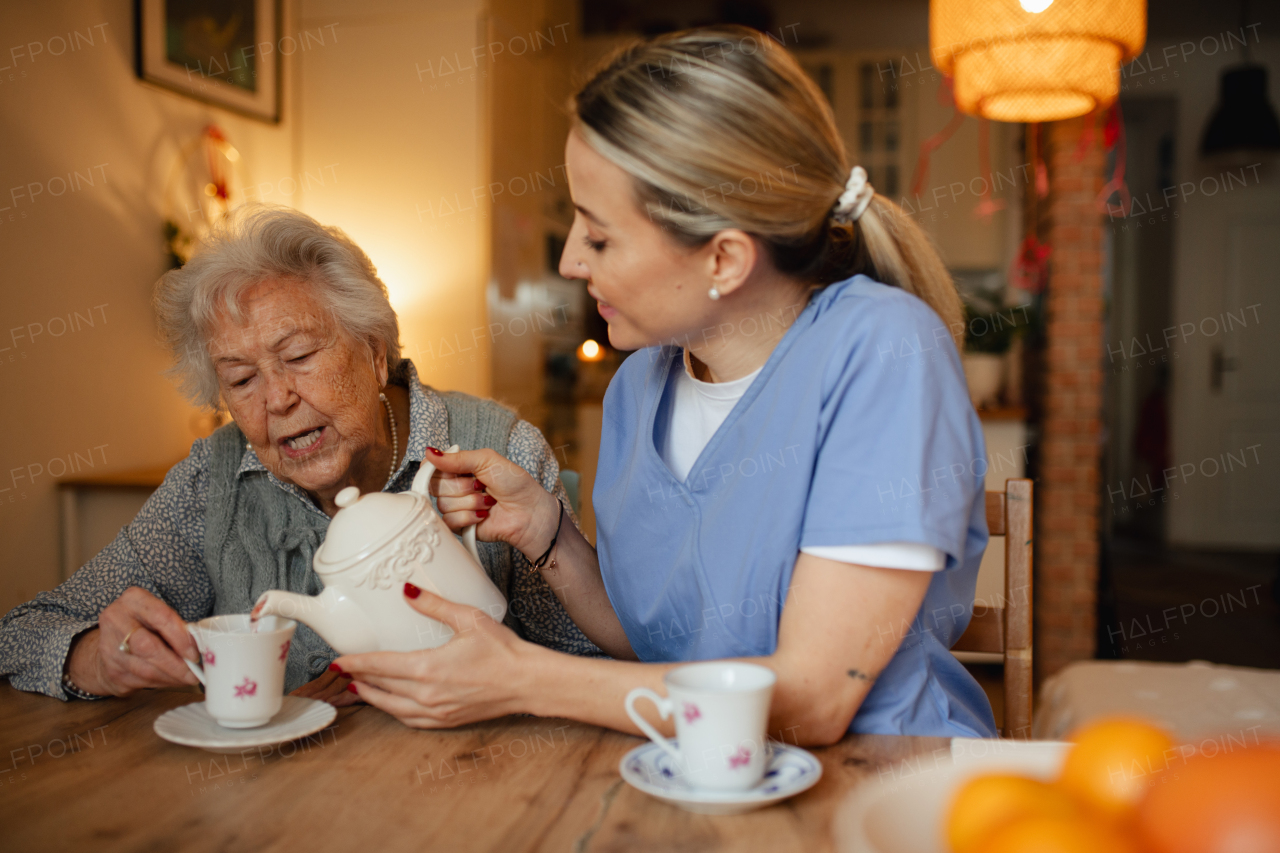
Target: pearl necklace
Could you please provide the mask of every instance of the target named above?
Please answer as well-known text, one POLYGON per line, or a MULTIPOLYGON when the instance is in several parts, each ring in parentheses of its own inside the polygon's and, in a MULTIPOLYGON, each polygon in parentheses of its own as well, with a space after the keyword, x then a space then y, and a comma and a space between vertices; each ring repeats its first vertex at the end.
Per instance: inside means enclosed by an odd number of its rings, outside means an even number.
POLYGON ((398 440, 397 425, 391 405, 388 399, 384 393, 380 393, 379 398, 384 405, 388 414, 393 445, 393 449, 388 482, 394 477, 397 468, 396 463, 398 455, 398 440))

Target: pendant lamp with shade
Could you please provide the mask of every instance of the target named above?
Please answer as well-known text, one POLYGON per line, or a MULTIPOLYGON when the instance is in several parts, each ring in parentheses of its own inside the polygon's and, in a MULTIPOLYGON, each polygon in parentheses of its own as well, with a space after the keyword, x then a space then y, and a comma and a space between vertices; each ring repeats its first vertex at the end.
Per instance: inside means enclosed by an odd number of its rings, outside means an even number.
POLYGON ((968 114, 1002 122, 1047 122, 1080 116, 1111 104, 1119 94, 1119 67, 1141 53, 1146 37, 1146 0, 930 0, 930 47, 934 66, 953 79, 956 107, 968 114))
MULTIPOLYGON (((1201 153, 1206 157, 1246 161, 1254 156, 1280 151, 1280 122, 1269 101, 1266 67, 1252 62, 1247 34, 1244 39, 1244 62, 1223 71, 1220 86, 1219 103, 1205 129, 1201 144, 1201 153)), ((1241 2, 1241 35, 1246 34, 1247 4, 1241 2)))

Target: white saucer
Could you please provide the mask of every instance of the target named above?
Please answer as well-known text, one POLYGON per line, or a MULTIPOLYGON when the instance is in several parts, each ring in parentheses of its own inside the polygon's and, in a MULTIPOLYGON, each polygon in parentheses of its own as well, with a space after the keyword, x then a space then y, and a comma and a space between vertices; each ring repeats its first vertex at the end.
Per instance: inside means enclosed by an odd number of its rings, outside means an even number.
POLYGON ((822 775, 822 765, 814 755, 799 747, 771 742, 765 773, 760 783, 748 790, 735 792, 695 790, 682 779, 675 761, 657 744, 649 742, 628 752, 620 762, 620 773, 625 781, 642 792, 691 812, 722 815, 745 812, 771 804, 805 791, 818 782, 822 775))
POLYGON ((284 696, 281 709, 266 725, 248 729, 233 729, 220 726, 209 714, 203 701, 191 703, 171 710, 160 716, 154 723, 154 730, 161 738, 177 744, 200 748, 216 753, 233 754, 246 749, 277 744, 297 739, 316 732, 328 726, 336 717, 336 709, 325 702, 293 696, 284 696))

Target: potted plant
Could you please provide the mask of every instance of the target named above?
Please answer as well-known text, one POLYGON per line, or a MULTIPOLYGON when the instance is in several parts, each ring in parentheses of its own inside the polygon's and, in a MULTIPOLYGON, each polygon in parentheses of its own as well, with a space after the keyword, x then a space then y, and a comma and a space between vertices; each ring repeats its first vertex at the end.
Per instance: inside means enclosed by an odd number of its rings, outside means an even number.
POLYGON ((1030 305, 1010 306, 1005 303, 1003 293, 988 290, 965 294, 965 348, 963 358, 963 366, 973 405, 979 409, 995 407, 1000 402, 1005 381, 1007 356, 1017 337, 1028 329, 1031 321, 1030 305))

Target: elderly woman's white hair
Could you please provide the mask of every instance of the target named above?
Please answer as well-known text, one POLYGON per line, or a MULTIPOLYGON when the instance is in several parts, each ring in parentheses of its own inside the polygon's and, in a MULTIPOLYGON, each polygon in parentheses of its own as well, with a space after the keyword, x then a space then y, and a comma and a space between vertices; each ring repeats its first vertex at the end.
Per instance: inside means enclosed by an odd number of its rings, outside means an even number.
POLYGON ((217 378, 206 342, 218 316, 225 313, 238 323, 241 319, 239 296, 245 289, 269 279, 289 279, 309 284, 334 321, 351 336, 370 345, 379 340, 386 346, 388 368, 393 370, 401 361, 398 322, 384 286, 368 256, 338 228, 325 226, 295 210, 278 206, 249 205, 232 212, 214 227, 187 264, 164 275, 157 283, 153 303, 161 336, 176 361, 169 373, 179 379, 183 391, 193 402, 217 409, 221 401, 217 378))

